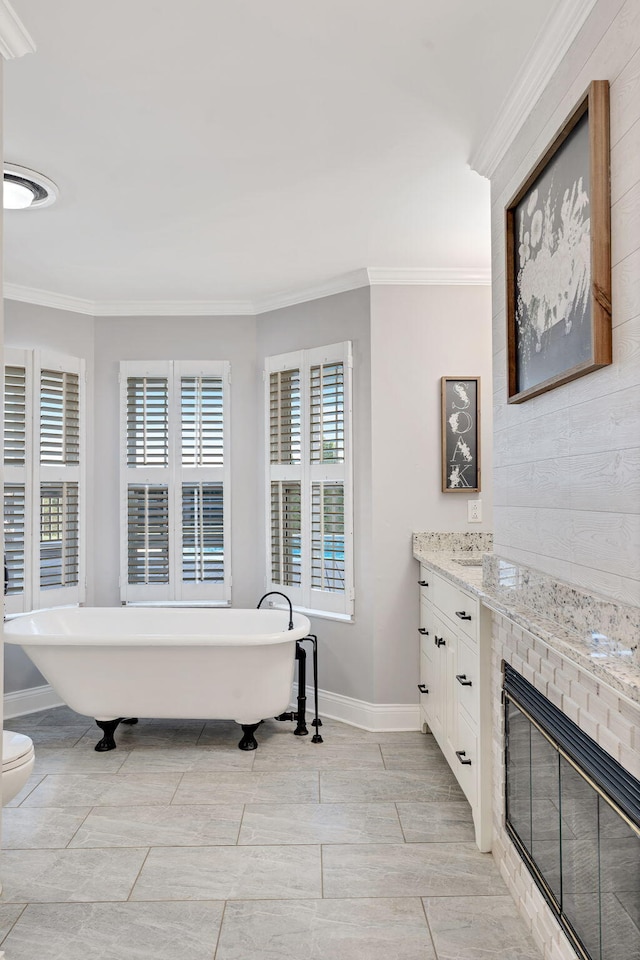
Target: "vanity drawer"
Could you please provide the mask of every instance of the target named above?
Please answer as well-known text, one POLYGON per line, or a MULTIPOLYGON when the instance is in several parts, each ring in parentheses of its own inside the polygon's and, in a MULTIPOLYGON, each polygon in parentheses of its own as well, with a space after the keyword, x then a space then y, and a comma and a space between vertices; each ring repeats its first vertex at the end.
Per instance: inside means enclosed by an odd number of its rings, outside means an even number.
POLYGON ((419 568, 420 570, 419 576, 420 596, 421 603, 430 601, 432 596, 432 575, 430 570, 421 563, 419 568))
POLYGON ((477 636, 479 613, 479 602, 477 598, 466 593, 453 584, 439 578, 433 582, 434 596, 434 603, 447 618, 457 625, 462 633, 466 634, 470 639, 475 640, 477 636))

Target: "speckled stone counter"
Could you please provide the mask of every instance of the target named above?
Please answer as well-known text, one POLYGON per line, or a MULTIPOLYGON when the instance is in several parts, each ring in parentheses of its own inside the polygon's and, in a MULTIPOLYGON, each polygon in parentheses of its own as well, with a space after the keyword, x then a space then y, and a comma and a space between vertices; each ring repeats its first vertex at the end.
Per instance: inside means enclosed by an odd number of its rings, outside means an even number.
POLYGON ((492 553, 492 538, 490 534, 415 533, 413 537, 413 556, 428 567, 447 576, 451 581, 477 595, 487 607, 507 617, 625 695, 640 703, 640 657, 638 651, 640 636, 640 608, 617 603, 587 593, 533 569, 516 564, 492 553), (477 562, 476 566, 464 565, 471 559, 477 562))

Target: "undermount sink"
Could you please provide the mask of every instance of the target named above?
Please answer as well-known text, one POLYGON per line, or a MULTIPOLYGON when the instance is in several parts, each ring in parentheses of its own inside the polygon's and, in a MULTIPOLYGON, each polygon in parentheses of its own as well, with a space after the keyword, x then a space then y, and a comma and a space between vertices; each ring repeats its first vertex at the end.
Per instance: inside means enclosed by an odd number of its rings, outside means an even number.
POLYGON ((464 558, 454 559, 454 562, 458 564, 463 566, 474 567, 481 567, 483 563, 482 558, 473 558, 464 558))

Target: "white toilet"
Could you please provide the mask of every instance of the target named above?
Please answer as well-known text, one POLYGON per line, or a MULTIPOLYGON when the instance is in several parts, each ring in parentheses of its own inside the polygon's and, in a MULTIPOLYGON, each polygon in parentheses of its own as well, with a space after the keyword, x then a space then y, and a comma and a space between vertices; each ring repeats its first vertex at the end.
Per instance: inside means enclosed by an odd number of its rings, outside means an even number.
POLYGON ((2 761, 2 778, 1 782, 2 798, 2 803, 5 804, 15 797, 25 785, 33 769, 35 757, 33 742, 28 736, 4 729, 3 734, 2 761))

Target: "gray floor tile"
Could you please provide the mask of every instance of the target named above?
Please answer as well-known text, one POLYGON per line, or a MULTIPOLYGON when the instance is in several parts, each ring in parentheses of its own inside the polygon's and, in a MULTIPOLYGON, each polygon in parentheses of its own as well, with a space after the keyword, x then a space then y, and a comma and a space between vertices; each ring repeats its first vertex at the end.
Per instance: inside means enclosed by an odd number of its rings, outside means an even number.
POLYGON ((24 787, 14 798, 4 805, 4 808, 9 808, 18 807, 30 796, 33 791, 44 779, 46 775, 44 774, 33 774, 28 780, 24 787))
POLYGON ((23 722, 30 723, 35 726, 78 726, 87 728, 95 722, 92 718, 79 714, 66 705, 60 706, 32 713, 25 716, 5 720, 7 728, 15 729, 12 725, 23 722))
POLYGON ((133 890, 130 900, 253 899, 289 899, 321 897, 321 879, 320 848, 316 846, 262 847, 221 847, 195 848, 155 848, 151 850, 133 890))
POLYGON ((117 960, 173 960, 178 957, 194 960, 209 960, 213 957, 223 910, 223 903, 135 903, 34 905, 27 908, 3 945, 7 955, 12 960, 117 960))
POLYGON ((533 941, 510 896, 493 896, 438 897, 425 899, 425 907, 439 960, 540 960, 540 952, 533 941))
MULTIPOLYGON (((16 723, 13 727, 8 724, 5 728, 16 732, 23 733, 31 738, 37 751, 40 746, 70 748, 80 743, 86 735, 86 728, 74 727, 60 727, 41 724, 33 727, 16 723)), ((94 744, 100 738, 95 736, 94 744)))
POLYGON ((215 960, 299 960, 306 957, 315 960, 436 960, 420 901, 414 900, 376 899, 372 900, 325 900, 232 902, 226 908, 215 960))
MULTIPOLYGON (((205 722, 197 743, 198 747, 207 746, 215 746, 236 747, 242 735, 241 727, 234 721, 228 720, 214 720, 205 722)), ((265 732, 269 721, 259 727, 256 733, 256 738, 261 743, 266 734, 265 732)))
POLYGON ((118 750, 99 755, 93 748, 101 734, 93 721, 63 707, 10 721, 7 726, 33 737, 38 772, 4 812, 0 932, 8 960, 174 960, 212 960, 221 931, 216 960, 396 960, 436 960, 426 910, 440 960, 540 960, 525 936, 491 857, 478 853, 469 808, 434 739, 417 732, 373 733, 326 719, 320 730, 325 742, 312 745, 311 713, 307 712, 308 737, 294 737, 295 723, 266 720, 257 731, 258 751, 239 752, 240 727, 232 721, 170 720, 155 719, 117 728, 118 750))
POLYGON ((126 900, 136 879, 148 851, 144 849, 110 850, 6 850, 2 855, 3 886, 2 901, 35 903, 50 902, 92 902, 126 900))
POLYGON ((135 805, 170 804, 180 779, 180 774, 147 773, 138 775, 110 774, 83 774, 47 775, 23 802, 23 806, 51 806, 135 805))
POLYGON ((357 745, 343 744, 314 744, 307 741, 283 745, 278 742, 268 744, 255 752, 254 770, 295 770, 299 769, 314 770, 334 769, 341 770, 355 770, 384 769, 382 757, 378 744, 361 744, 357 745))
POLYGON ((437 771, 445 768, 449 769, 447 762, 435 741, 428 741, 424 738, 425 742, 417 746, 391 746, 381 743, 380 748, 386 770, 411 770, 427 774, 430 770, 437 771))
POLYGON ((242 804, 228 805, 212 805, 203 806, 165 806, 97 807, 93 809, 71 841, 70 847, 113 847, 208 846, 222 844, 235 844, 238 838, 243 810, 242 804))
MULTIPOLYGON (((172 745, 195 746, 198 742, 199 738, 204 727, 204 721, 200 720, 183 721, 179 720, 153 720, 142 718, 134 725, 120 724, 115 731, 116 748, 129 750, 134 747, 172 745)), ((94 727, 87 732, 79 743, 86 749, 92 749, 103 734, 94 722, 94 727)))
POLYGON ((192 746, 187 751, 182 744, 173 746, 152 746, 133 748, 123 758, 121 773, 169 772, 194 772, 199 773, 219 771, 245 771, 253 769, 255 753, 227 748, 211 748, 192 746))
POLYGON ((319 801, 318 774, 312 771, 304 771, 300 773, 288 772, 222 772, 214 774, 202 774, 188 773, 184 774, 175 795, 173 804, 244 803, 277 802, 285 798, 292 802, 309 803, 319 801))
POLYGON ((435 800, 461 800, 465 797, 448 767, 426 775, 413 771, 321 772, 320 777, 321 801, 326 802, 430 801, 435 800))
POLYGON ((288 844, 402 842, 402 832, 394 804, 259 804, 246 806, 238 844, 288 844))
POLYGON ((123 751, 114 751, 104 754, 98 753, 94 750, 88 750, 83 747, 58 747, 47 744, 37 744, 35 748, 35 757, 34 774, 90 773, 102 774, 107 773, 115 773, 121 770, 129 754, 123 751))
POLYGON ((26 908, 26 904, 0 904, 0 942, 3 941, 26 908))
POLYGON ((436 801, 419 803, 413 802, 400 802, 396 804, 406 842, 454 842, 475 840, 475 831, 469 802, 464 801, 436 801))
POLYGON ((323 891, 326 898, 371 897, 452 896, 456 895, 477 896, 504 893, 506 889, 490 854, 483 854, 471 843, 425 843, 421 844, 386 845, 380 844, 326 845, 323 849, 323 891))
POLYGON ((51 808, 37 808, 22 807, 4 809, 2 821, 2 850, 15 849, 49 849, 66 847, 90 811, 91 807, 51 808))

